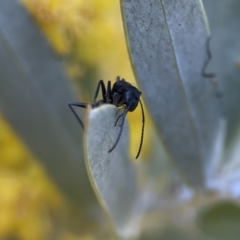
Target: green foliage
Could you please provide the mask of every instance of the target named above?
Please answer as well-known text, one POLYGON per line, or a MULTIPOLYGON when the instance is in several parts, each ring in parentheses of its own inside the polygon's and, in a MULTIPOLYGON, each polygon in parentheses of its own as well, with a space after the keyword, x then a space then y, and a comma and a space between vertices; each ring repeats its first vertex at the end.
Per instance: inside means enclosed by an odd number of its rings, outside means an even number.
POLYGON ((222 240, 229 239, 233 240, 235 239, 239 239, 240 233, 239 225, 240 219, 240 210, 239 206, 233 203, 229 202, 224 202, 223 200, 223 202, 210 206, 202 212, 199 217, 199 226, 202 230, 204 232, 210 236, 214 237, 216 239, 222 240))

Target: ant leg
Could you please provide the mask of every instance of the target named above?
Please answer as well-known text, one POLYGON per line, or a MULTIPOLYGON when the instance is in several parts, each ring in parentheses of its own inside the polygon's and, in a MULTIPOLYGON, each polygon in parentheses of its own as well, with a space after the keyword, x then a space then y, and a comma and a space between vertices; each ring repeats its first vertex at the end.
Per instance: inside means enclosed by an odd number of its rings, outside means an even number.
POLYGON ((126 108, 124 107, 118 107, 118 109, 116 113, 116 117, 118 115, 119 111, 124 110, 126 108))
POLYGON ((110 150, 108 151, 109 153, 113 151, 117 144, 121 136, 122 132, 125 119, 127 114, 129 110, 128 107, 126 110, 125 108, 123 115, 122 113, 123 120, 120 126, 121 128, 116 141, 110 150))
MULTIPOLYGON (((124 113, 125 115, 125 110, 123 113, 119 115, 115 122, 115 125, 114 126, 118 125, 117 124, 117 123, 122 116, 123 118, 124 113)), ((123 110, 122 109, 118 109, 117 114, 119 110, 123 110)))
POLYGON ((88 108, 87 107, 88 104, 79 102, 72 102, 68 104, 72 112, 81 126, 84 131, 84 126, 82 121, 74 109, 73 106, 84 108, 88 108))
POLYGON ((108 81, 107 86, 106 99, 106 103, 112 103, 112 96, 111 85, 111 81, 108 81))
POLYGON ((106 90, 105 85, 103 81, 104 80, 100 80, 98 83, 96 91, 94 97, 94 105, 96 105, 96 101, 99 91, 100 87, 101 87, 102 93, 102 95, 104 103, 106 103, 107 99, 106 101, 106 90))
POLYGON ((140 104, 142 112, 142 130, 140 143, 138 152, 136 156, 136 160, 137 159, 141 151, 143 140, 144 133, 145 119, 144 112, 141 100, 139 99, 140 104))

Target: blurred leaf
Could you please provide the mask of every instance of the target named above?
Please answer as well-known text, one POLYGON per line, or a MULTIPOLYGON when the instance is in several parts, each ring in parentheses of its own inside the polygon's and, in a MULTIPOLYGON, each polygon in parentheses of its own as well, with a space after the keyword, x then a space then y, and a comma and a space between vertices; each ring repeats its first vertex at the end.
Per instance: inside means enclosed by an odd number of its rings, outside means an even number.
POLYGON ((217 171, 218 175, 215 180, 215 184, 221 191, 234 199, 238 199, 240 194, 239 181, 240 177, 239 168, 240 167, 239 162, 240 130, 240 112, 239 108, 240 98, 240 70, 239 66, 240 54, 240 33, 239 29, 240 21, 240 3, 238 0, 222 1, 215 2, 217 1, 209 0, 211 1, 203 1, 207 12, 212 34, 211 44, 213 52, 213 59, 208 69, 217 73, 217 78, 219 82, 219 88, 222 94, 222 100, 225 112, 228 122, 227 147, 225 150, 222 164, 220 169, 217 171))
POLYGON ((115 142, 120 131, 120 127, 114 127, 116 119, 117 108, 110 105, 104 105, 96 109, 90 110, 89 117, 89 124, 86 133, 86 139, 87 159, 86 163, 91 181, 100 202, 109 215, 119 234, 125 237, 131 236, 138 232, 138 217, 136 214, 139 209, 137 202, 138 193, 136 181, 136 174, 134 165, 130 160, 126 151, 129 145, 128 136, 129 138, 128 131, 127 122, 125 122, 120 140, 114 150, 110 153, 108 152, 115 142))
POLYGON ((141 240, 160 240, 158 239, 165 240, 170 240, 168 239, 175 240, 212 240, 214 239, 206 238, 202 233, 198 232, 188 232, 188 230, 179 229, 174 226, 168 226, 165 230, 165 231, 157 229, 153 230, 143 234, 140 239, 141 240))
POLYGON ((240 33, 239 29, 240 23, 240 0, 221 1, 209 0, 203 0, 205 9, 208 16, 209 22, 211 28, 212 36, 211 44, 212 48, 213 59, 208 69, 217 73, 217 79, 219 82, 219 87, 222 94, 222 100, 226 116, 228 120, 228 140, 235 134, 236 128, 239 128, 240 120, 240 68, 239 64, 240 60, 240 33))
POLYGON ((92 199, 93 195, 85 169, 83 158, 80 127, 72 115, 68 107, 68 102, 76 98, 71 88, 69 80, 64 70, 64 65, 55 57, 48 44, 31 18, 18 1, 12 1, 4 0, 0 2, 0 105, 2 113, 33 154, 41 161, 48 171, 51 177, 56 181, 58 185, 79 207, 83 207, 83 202, 92 199))
POLYGON ((239 206, 232 204, 234 203, 228 202, 223 202, 206 209, 205 210, 199 217, 199 226, 202 231, 210 236, 214 237, 214 239, 223 240, 229 239, 230 240, 238 240, 240 235, 239 223, 240 221, 240 210, 239 206))
POLYGON ((240 129, 237 129, 237 130, 231 140, 232 140, 228 145, 224 152, 223 159, 222 163, 220 165, 217 170, 214 178, 212 183, 214 186, 214 188, 218 188, 219 192, 220 192, 224 195, 229 197, 237 201, 239 200, 240 192, 240 187, 239 183, 240 179, 240 147, 240 129))
POLYGON ((204 188, 208 166, 221 148, 216 148, 215 143, 219 131, 224 131, 224 127, 221 123, 221 109, 212 83, 209 79, 202 77, 202 71, 204 67, 209 61, 207 53, 207 42, 209 37, 209 33, 204 11, 200 0, 169 1, 162 1, 152 0, 148 1, 140 0, 122 0, 122 10, 132 63, 137 77, 140 83, 147 105, 159 132, 171 156, 177 163, 181 170, 184 174, 187 181, 193 186, 199 188, 204 188))

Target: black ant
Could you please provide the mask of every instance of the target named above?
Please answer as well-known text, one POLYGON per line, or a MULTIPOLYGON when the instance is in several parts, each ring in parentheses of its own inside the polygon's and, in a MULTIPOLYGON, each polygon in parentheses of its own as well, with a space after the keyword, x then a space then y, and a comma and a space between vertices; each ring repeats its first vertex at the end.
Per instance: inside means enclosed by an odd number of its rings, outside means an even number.
MULTIPOLYGON (((98 83, 94 97, 94 102, 95 103, 91 104, 92 108, 98 107, 103 104, 112 104, 120 108, 124 109, 123 113, 117 118, 115 122, 115 127, 122 116, 122 121, 120 125, 121 129, 115 143, 112 147, 108 152, 112 152, 116 146, 120 138, 122 131, 124 123, 125 118, 128 112, 134 111, 138 105, 139 101, 141 106, 142 114, 142 131, 139 149, 136 158, 137 159, 141 151, 143 139, 145 118, 142 103, 140 99, 141 93, 138 89, 119 77, 117 77, 116 81, 111 89, 111 81, 107 82, 107 89, 102 79, 98 83), (101 86, 102 95, 103 99, 96 102, 97 97, 100 89, 101 86)), ((73 107, 74 106, 83 108, 87 108, 88 103, 75 102, 71 102, 73 103, 69 103, 69 107, 84 130, 84 125, 80 118, 75 111, 73 107)))

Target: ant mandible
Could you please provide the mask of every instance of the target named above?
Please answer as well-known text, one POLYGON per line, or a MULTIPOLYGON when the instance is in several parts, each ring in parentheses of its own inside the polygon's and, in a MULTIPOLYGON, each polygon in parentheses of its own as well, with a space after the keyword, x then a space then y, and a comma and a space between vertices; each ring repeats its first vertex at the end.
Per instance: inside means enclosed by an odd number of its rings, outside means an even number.
MULTIPOLYGON (((140 143, 138 152, 135 159, 137 159, 141 151, 143 141, 144 129, 145 119, 143 107, 141 102, 140 97, 142 93, 135 87, 118 76, 112 88, 111 87, 111 81, 107 82, 107 89, 102 79, 98 83, 94 97, 94 102, 95 103, 91 104, 92 108, 98 107, 103 104, 111 104, 124 109, 123 113, 117 118, 115 122, 115 127, 120 118, 122 118, 122 121, 120 125, 121 128, 117 138, 113 146, 108 152, 112 152, 116 146, 121 136, 124 123, 127 113, 135 110, 139 102, 141 107, 142 115, 142 130, 140 143), (96 102, 99 92, 101 86, 102 95, 103 99, 96 102)), ((82 121, 72 106, 84 108, 87 108, 88 103, 76 102, 70 102, 69 106, 74 115, 84 130, 84 126, 82 121)))

